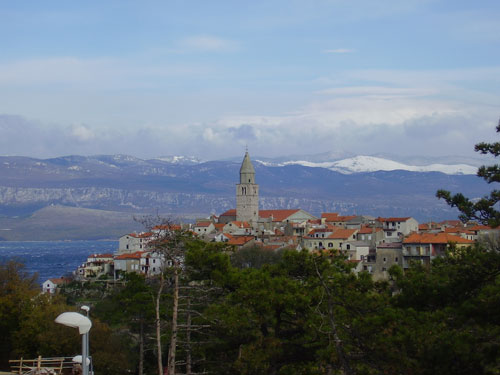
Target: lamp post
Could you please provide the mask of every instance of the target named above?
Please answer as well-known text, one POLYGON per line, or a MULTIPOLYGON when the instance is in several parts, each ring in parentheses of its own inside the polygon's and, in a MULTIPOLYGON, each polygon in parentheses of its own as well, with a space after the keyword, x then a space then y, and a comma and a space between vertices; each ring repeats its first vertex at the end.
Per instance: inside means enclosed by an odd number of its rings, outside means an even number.
MULTIPOLYGON (((85 332, 86 348, 87 357, 90 358, 89 343, 89 332, 87 332, 86 334, 85 332)), ((86 305, 84 305, 80 307, 80 309, 86 312, 86 317, 89 318, 89 313, 90 307, 86 305)))
POLYGON ((74 312, 66 312, 59 315, 55 320, 55 322, 60 324, 74 328, 78 328, 79 332, 82 336, 82 365, 83 375, 89 375, 88 368, 88 355, 87 351, 88 345, 88 333, 92 325, 90 319, 81 314, 74 312))

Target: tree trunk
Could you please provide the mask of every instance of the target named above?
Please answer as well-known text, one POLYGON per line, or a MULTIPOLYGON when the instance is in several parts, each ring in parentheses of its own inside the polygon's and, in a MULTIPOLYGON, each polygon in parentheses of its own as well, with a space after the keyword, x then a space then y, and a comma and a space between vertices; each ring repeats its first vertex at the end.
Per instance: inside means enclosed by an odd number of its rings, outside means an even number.
POLYGON ((187 315, 186 324, 187 328, 186 337, 186 375, 191 375, 192 362, 191 353, 191 322, 190 299, 191 298, 187 297, 187 315))
POLYGON ((141 317, 140 323, 139 344, 139 356, 138 375, 143 375, 144 355, 144 323, 141 317))
POLYGON ((177 335, 178 327, 177 329, 178 317, 179 288, 179 269, 177 265, 174 266, 174 287, 173 300, 172 323, 172 328, 170 345, 168 359, 168 375, 175 375, 175 367, 176 353, 177 339, 177 335))
POLYGON ((160 281, 160 285, 156 297, 155 303, 156 323, 156 337, 158 356, 157 354, 158 374, 163 375, 162 353, 161 338, 161 325, 160 308, 161 296, 164 285, 164 276, 161 272, 160 281))
POLYGON ((326 283, 318 268, 315 262, 316 272, 321 283, 327 295, 328 299, 328 314, 331 331, 335 344, 337 356, 340 362, 341 368, 344 374, 349 375, 355 375, 355 371, 351 366, 344 349, 342 340, 339 336, 337 326, 335 314, 334 310, 333 299, 332 294, 330 289, 326 283))

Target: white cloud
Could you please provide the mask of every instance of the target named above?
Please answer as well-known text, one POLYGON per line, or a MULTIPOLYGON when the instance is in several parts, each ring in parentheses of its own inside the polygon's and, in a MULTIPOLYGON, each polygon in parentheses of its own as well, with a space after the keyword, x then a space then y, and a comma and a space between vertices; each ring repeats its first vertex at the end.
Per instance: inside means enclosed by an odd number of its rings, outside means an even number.
POLYGON ((80 141, 87 141, 91 140, 95 138, 95 134, 94 133, 88 126, 82 125, 76 125, 72 127, 71 131, 71 135, 75 138, 80 141))
MULTIPOLYGON (((230 107, 224 99, 208 117, 202 107, 206 102, 205 98, 184 97, 175 102, 163 96, 130 96, 125 100, 111 101, 104 96, 99 107, 86 101, 60 102, 61 110, 68 110, 70 120, 59 121, 66 124, 75 121, 89 125, 67 126, 45 126, 22 119, 5 117, 3 126, 0 117, 0 148, 3 153, 42 156, 54 156, 64 154, 128 153, 141 157, 150 157, 168 154, 191 154, 207 159, 239 155, 247 142, 254 155, 269 156, 316 153, 341 149, 364 154, 384 152, 437 155, 472 153, 474 143, 494 137, 493 129, 498 119, 500 96, 495 88, 500 68, 493 67, 474 70, 410 71, 372 70, 347 71, 332 80, 326 79, 313 83, 316 90, 303 95, 298 105, 289 105, 286 109, 265 114, 258 106, 240 105, 240 113, 225 115, 230 107), (199 117, 186 120, 190 113, 196 113, 199 117), (95 112, 92 119, 85 117, 87 112, 95 112), (29 136, 16 136, 21 133, 29 136)), ((234 104, 245 99, 235 95, 234 104)), ((272 102, 272 95, 263 96, 272 102)))
POLYGON ((215 136, 213 130, 210 128, 205 128, 203 132, 203 139, 210 142, 211 141, 215 140, 215 136))

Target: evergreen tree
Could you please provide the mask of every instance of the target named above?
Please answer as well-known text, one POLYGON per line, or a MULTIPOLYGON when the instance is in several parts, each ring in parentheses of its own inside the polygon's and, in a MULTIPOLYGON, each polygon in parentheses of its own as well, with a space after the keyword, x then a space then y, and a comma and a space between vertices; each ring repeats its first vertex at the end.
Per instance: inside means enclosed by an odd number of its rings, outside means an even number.
MULTIPOLYGON (((498 203, 500 200, 500 190, 494 189, 489 195, 484 197, 477 201, 473 201, 459 193, 452 195, 449 191, 441 190, 437 192, 436 196, 443 199, 452 207, 456 207, 461 212, 460 219, 463 221, 474 219, 479 221, 480 223, 496 227, 500 226, 500 212, 498 209, 498 203)), ((500 165, 496 164, 491 166, 483 166, 479 168, 477 175, 482 178, 490 184, 500 182, 500 165)), ((500 142, 488 143, 482 142, 475 145, 475 151, 485 155, 489 154, 495 157, 500 156, 500 142)), ((495 131, 500 134, 500 119, 495 131)))

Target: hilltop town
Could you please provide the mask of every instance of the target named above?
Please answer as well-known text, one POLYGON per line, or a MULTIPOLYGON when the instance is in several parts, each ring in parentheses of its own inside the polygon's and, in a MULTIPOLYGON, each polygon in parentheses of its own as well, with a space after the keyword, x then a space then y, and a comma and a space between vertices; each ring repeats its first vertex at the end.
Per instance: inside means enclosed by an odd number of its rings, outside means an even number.
MULTIPOLYGON (((301 209, 259 210, 259 186, 256 182, 256 173, 247 151, 240 169, 240 178, 236 188, 236 207, 220 214, 198 219, 194 224, 171 224, 168 230, 184 230, 190 232, 193 236, 208 242, 223 242, 237 250, 254 247, 271 252, 287 249, 315 251, 336 250, 344 254, 355 272, 366 271, 376 280, 388 278, 388 269, 395 264, 404 270, 409 268, 413 260, 429 266, 434 258, 444 255, 450 247, 469 247, 479 240, 486 240, 498 234, 498 230, 475 222, 463 223, 457 219, 438 222, 418 223, 413 217, 374 217, 367 215, 342 215, 332 212, 326 212, 317 217, 301 209)), ((166 228, 157 225, 146 232, 124 234, 120 237, 117 251, 113 254, 92 254, 75 272, 76 278, 85 280, 107 275, 116 279, 120 277, 120 273, 135 272, 149 276, 159 275, 166 265, 164 257, 151 243, 166 228)), ((53 292, 65 279, 50 279, 43 283, 44 291, 53 292)))

